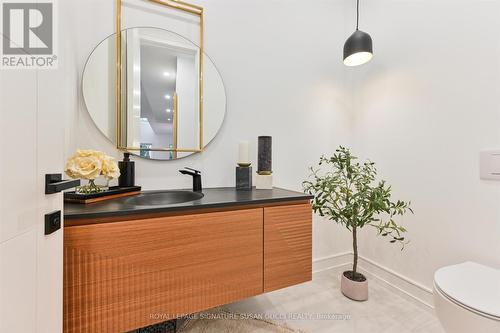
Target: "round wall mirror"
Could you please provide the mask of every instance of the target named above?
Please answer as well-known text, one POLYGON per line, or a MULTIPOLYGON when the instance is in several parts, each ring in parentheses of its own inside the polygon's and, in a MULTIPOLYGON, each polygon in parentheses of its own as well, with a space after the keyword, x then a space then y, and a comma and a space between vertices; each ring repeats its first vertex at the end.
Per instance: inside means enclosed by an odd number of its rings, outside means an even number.
POLYGON ((189 40, 173 32, 157 28, 146 27, 124 29, 121 33, 121 85, 117 85, 117 41, 116 34, 110 36, 97 45, 89 57, 85 66, 82 83, 83 95, 88 112, 99 130, 120 149, 144 158, 159 160, 171 160, 188 156, 202 150, 217 134, 224 120, 226 109, 226 95, 222 78, 211 59, 205 54, 201 52, 199 47, 189 40), (117 106, 117 89, 120 89, 121 105, 117 106))

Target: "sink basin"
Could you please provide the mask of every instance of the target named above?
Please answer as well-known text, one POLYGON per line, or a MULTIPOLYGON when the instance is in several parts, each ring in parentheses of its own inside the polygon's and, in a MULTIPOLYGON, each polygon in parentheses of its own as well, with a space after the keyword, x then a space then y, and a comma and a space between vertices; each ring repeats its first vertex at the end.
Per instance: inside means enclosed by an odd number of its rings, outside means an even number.
POLYGON ((204 196, 203 194, 198 192, 185 191, 177 190, 179 191, 172 190, 174 191, 167 191, 144 193, 133 197, 127 198, 126 203, 131 205, 146 206, 168 205, 170 204, 183 203, 193 201, 200 199, 204 196))

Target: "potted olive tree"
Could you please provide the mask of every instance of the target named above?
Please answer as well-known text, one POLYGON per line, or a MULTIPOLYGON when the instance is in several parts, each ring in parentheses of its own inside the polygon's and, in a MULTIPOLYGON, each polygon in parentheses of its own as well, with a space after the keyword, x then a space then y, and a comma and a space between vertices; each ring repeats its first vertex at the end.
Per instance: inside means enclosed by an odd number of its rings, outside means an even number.
POLYGON ((363 301, 368 299, 368 283, 366 277, 358 271, 358 231, 366 226, 374 227, 379 235, 390 238, 390 243, 400 243, 402 250, 406 242, 402 235, 407 230, 395 222, 395 217, 403 215, 409 211, 413 213, 410 207, 410 203, 398 200, 394 202, 391 198, 391 187, 385 181, 376 179, 377 171, 374 163, 369 161, 362 163, 356 162, 357 158, 351 154, 350 150, 340 146, 331 157, 320 157, 319 168, 311 168, 312 174, 308 180, 303 182, 305 192, 314 196, 312 203, 313 210, 321 216, 346 227, 352 234, 354 259, 352 270, 344 272, 341 278, 341 290, 344 295, 354 300, 363 301))

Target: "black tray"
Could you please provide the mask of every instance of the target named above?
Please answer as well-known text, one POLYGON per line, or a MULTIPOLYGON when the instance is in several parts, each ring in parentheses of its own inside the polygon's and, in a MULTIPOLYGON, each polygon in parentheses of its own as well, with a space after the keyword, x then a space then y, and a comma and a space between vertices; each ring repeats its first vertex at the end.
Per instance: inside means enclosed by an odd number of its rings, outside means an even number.
POLYGON ((94 199, 109 197, 119 197, 120 195, 135 192, 141 192, 141 186, 127 187, 121 187, 115 186, 109 188, 109 190, 103 192, 87 194, 78 194, 74 191, 64 192, 64 200, 70 202, 79 202, 90 201, 94 199))

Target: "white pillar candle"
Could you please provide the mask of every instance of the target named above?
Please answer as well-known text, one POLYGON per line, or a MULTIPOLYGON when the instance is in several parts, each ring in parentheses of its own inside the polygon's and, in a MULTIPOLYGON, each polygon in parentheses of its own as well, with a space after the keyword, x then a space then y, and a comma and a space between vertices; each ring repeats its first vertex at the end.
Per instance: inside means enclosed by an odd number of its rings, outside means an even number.
POLYGON ((249 158, 249 142, 247 141, 241 141, 239 144, 239 154, 238 163, 245 164, 246 164, 250 163, 249 158))

